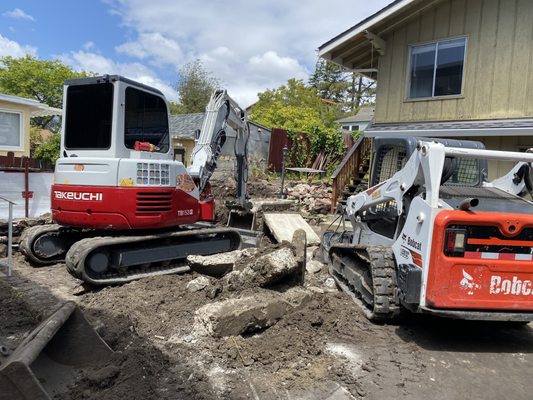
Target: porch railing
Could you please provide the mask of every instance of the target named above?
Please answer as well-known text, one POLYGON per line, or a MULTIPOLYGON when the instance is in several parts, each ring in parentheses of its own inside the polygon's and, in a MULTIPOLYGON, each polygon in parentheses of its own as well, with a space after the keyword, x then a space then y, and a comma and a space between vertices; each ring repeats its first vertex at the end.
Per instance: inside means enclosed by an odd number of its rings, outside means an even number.
POLYGON ((350 181, 351 178, 357 175, 362 162, 368 157, 371 149, 371 139, 366 137, 362 134, 344 157, 337 168, 331 176, 333 183, 331 205, 331 213, 335 212, 338 199, 341 195, 344 188, 350 181))

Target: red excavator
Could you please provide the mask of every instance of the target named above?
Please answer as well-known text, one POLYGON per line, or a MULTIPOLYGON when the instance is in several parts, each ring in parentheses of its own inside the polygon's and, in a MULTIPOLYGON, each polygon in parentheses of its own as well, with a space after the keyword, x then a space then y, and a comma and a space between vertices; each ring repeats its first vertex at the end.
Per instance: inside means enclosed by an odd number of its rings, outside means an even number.
POLYGON ((244 112, 224 89, 215 90, 206 109, 206 115, 192 155, 192 165, 188 169, 175 159, 170 144, 167 102, 159 90, 116 75, 102 76, 65 81, 61 157, 56 164, 51 196, 52 217, 56 225, 36 226, 26 230, 21 237, 20 249, 33 264, 44 265, 65 261, 69 272, 75 277, 96 285, 121 283, 147 276, 178 272, 185 269, 180 261, 190 254, 204 255, 235 250, 241 245, 240 232, 230 228, 209 227, 201 229, 193 225, 200 221, 213 221, 215 201, 208 182, 216 167, 217 160, 227 139, 235 140, 237 195, 233 207, 249 210, 246 192, 248 126, 244 112))

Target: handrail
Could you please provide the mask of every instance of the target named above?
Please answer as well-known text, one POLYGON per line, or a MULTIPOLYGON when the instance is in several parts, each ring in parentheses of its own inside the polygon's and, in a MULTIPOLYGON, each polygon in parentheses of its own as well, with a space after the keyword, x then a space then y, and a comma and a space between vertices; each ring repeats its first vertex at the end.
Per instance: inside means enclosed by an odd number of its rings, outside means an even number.
POLYGON ((11 276, 13 265, 12 247, 13 241, 13 207, 16 203, 4 197, 0 196, 0 200, 6 201, 9 205, 8 204, 9 209, 8 220, 8 250, 7 265, 1 261, 0 266, 6 266, 8 269, 8 276, 11 276))
POLYGON ((339 165, 333 173, 331 177, 332 179, 336 179, 338 175, 343 169, 346 164, 355 152, 365 137, 363 132, 352 146, 348 152, 343 158, 339 164, 339 165))
POLYGON ((16 203, 4 197, 0 196, 0 200, 3 200, 14 205, 16 205, 16 203))
POLYGON ((345 185, 349 183, 351 177, 359 171, 361 164, 367 156, 370 150, 371 144, 371 139, 366 137, 365 137, 364 132, 357 140, 344 157, 339 165, 332 175, 331 177, 333 181, 332 184, 331 209, 330 208, 331 213, 334 213, 336 209, 336 203, 345 185))

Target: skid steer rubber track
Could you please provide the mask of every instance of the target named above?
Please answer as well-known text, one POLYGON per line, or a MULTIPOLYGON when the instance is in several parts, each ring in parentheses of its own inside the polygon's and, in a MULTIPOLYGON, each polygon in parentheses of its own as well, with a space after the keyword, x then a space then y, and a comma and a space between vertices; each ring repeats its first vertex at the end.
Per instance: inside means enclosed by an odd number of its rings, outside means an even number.
POLYGON ((40 225, 27 228, 22 233, 19 243, 19 249, 28 261, 34 266, 44 266, 64 262, 66 254, 71 245, 77 241, 87 237, 97 235, 97 231, 64 227, 54 224, 49 225, 40 225))
POLYGON ((237 250, 241 244, 241 237, 238 231, 228 228, 206 228, 137 236, 107 237, 94 237, 81 240, 72 245, 66 256, 66 264, 68 272, 75 277, 93 285, 106 285, 119 284, 150 276, 178 273, 188 271, 188 267, 184 265, 184 259, 189 255, 207 255, 237 250))
POLYGON ((106 362, 113 352, 90 325, 74 302, 67 302, 60 307, 30 333, 9 357, 0 367, 0 400, 49 400, 60 394, 65 393, 74 381, 79 369, 100 363, 106 362))
POLYGON ((330 273, 342 290, 350 295, 369 320, 377 322, 393 322, 399 317, 401 308, 396 299, 396 291, 397 283, 394 257, 391 249, 383 246, 368 246, 345 244, 331 245, 329 252, 330 264, 330 273))

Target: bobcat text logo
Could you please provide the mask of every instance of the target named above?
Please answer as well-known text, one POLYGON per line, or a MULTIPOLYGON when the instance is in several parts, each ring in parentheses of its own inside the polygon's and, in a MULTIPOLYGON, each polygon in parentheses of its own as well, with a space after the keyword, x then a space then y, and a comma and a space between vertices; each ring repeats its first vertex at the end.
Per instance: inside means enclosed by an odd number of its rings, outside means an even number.
POLYGON ((69 200, 92 201, 102 201, 103 196, 102 193, 70 192, 58 191, 54 191, 54 195, 56 199, 69 200))
POLYGON ((518 295, 532 295, 533 293, 532 282, 529 280, 520 280, 514 275, 512 279, 504 279, 500 276, 495 275, 491 277, 491 282, 489 294, 518 295))
POLYGON ((421 249, 421 242, 419 242, 415 240, 410 237, 408 237, 407 240, 407 244, 415 249, 420 251, 421 249))

